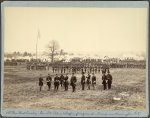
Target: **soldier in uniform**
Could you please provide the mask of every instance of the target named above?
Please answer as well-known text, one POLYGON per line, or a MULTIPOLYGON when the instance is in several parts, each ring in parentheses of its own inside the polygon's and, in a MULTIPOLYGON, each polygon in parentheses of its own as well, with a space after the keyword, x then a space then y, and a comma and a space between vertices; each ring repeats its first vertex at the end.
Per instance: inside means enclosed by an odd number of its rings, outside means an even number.
POLYGON ((64 74, 66 72, 66 68, 64 66, 64 74))
POLYGON ((87 82, 88 90, 90 90, 91 79, 90 81, 91 77, 90 73, 89 72, 87 76, 86 79, 87 77, 87 82))
POLYGON ((108 89, 111 89, 112 79, 112 75, 111 75, 109 70, 107 71, 108 75, 107 73, 107 78, 108 82, 107 80, 108 85, 108 89))
POLYGON ((64 76, 64 81, 65 91, 69 90, 68 89, 68 83, 69 85, 68 78, 68 74, 66 74, 65 78, 64 76))
POLYGON ((85 72, 86 74, 87 68, 87 67, 84 67, 85 72))
POLYGON ((48 91, 50 91, 52 78, 51 77, 49 73, 46 79, 48 88, 48 91))
POLYGON ((76 80, 76 75, 75 77, 73 72, 72 75, 70 84, 72 87, 72 92, 75 92, 77 79, 76 80))
POLYGON ((40 75, 39 81, 40 91, 42 90, 43 83, 43 79, 41 73, 40 75))
POLYGON ((92 78, 92 83, 93 89, 95 89, 96 81, 96 75, 95 77, 94 72, 92 78))
POLYGON ((85 84, 85 76, 83 71, 82 73, 81 82, 82 90, 84 90, 85 84))
POLYGON ((100 73, 100 68, 102 67, 98 67, 98 73, 100 73))
POLYGON ((81 73, 85 73, 83 71, 83 66, 81 69, 81 73))
POLYGON ((57 91, 59 87, 59 84, 60 80, 57 74, 56 73, 56 77, 54 79, 54 91, 57 91))
POLYGON ((61 68, 61 73, 63 73, 63 68, 61 68))
POLYGON ((105 75, 105 71, 102 71, 103 76, 102 77, 102 82, 104 91, 106 88, 107 90, 107 85, 106 87, 107 83, 107 76, 105 75))
POLYGON ((62 73, 60 77, 60 81, 61 87, 62 87, 64 83, 64 77, 62 73))
POLYGON ((95 67, 95 73, 97 73, 97 67, 95 67))
POLYGON ((90 67, 90 74, 92 71, 92 67, 90 67))

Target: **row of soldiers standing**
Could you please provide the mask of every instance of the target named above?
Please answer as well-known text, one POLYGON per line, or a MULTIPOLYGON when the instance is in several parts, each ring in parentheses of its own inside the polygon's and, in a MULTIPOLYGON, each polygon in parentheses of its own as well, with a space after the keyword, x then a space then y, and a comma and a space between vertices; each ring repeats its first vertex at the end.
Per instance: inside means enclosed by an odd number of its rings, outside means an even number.
POLYGON ((83 72, 88 73, 86 72, 95 73, 100 73, 101 67, 100 66, 98 67, 99 66, 95 67, 97 66, 93 67, 79 67, 81 66, 75 67, 77 66, 71 67, 61 67, 57 66, 59 67, 52 67, 52 72, 55 73, 72 73, 70 72, 74 73, 78 73, 83 72))
MULTIPOLYGON (((82 72, 81 82, 82 90, 86 89, 85 88, 85 84, 87 84, 88 90, 90 90, 91 83, 94 90, 95 89, 96 83, 96 75, 95 77, 94 73, 92 73, 92 78, 91 76, 89 72, 87 76, 84 75, 84 72, 82 72), (91 77, 92 79, 92 80, 91 82, 91 77)), ((65 77, 62 73, 60 77, 56 74, 56 76, 54 78, 54 91, 58 91, 60 84, 62 88, 64 86, 66 92, 68 89, 69 83, 68 79, 68 75, 67 73, 65 77)), ((103 76, 102 74, 102 82, 104 91, 106 88, 107 90, 107 86, 108 84, 108 89, 111 89, 112 80, 112 76, 109 71, 108 69, 107 73, 108 73, 106 76, 106 70, 103 70, 102 72, 103 76)), ((74 74, 73 72, 70 80, 70 84, 72 87, 72 92, 75 92, 76 88, 77 77, 74 74)), ((52 78, 49 73, 47 77, 46 76, 47 87, 48 85, 48 90, 52 89, 51 88, 52 78)), ((43 79, 41 75, 40 76, 39 81, 40 91, 41 91, 43 84, 43 79)))

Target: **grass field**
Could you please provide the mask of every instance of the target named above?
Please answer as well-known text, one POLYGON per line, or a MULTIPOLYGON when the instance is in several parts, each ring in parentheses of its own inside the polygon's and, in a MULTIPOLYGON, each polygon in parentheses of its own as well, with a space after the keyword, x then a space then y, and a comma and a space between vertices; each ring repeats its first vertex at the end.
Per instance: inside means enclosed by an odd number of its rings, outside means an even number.
MULTIPOLYGON (((113 77, 113 81, 112 88, 111 90, 106 90, 104 91, 102 87, 101 73, 96 75, 97 77, 97 81, 96 90, 90 89, 92 90, 87 90, 87 85, 85 91, 81 90, 80 80, 81 76, 80 74, 76 75, 78 80, 77 83, 77 89, 75 93, 72 93, 71 88, 71 86, 69 86, 69 90, 65 93, 64 88, 59 87, 59 91, 58 92, 54 92, 53 88, 53 82, 52 85, 51 91, 47 91, 47 86, 45 81, 44 84, 43 89, 40 93, 38 83, 38 78, 40 73, 44 76, 48 74, 50 72, 46 71, 30 71, 25 68, 19 66, 15 67, 5 66, 4 71, 4 95, 3 108, 12 108, 45 109, 61 109, 72 110, 70 109, 86 110, 99 109, 99 110, 103 109, 110 110, 140 110, 145 111, 146 109, 146 98, 145 89, 146 70, 144 69, 110 69, 110 71, 113 77), (114 97, 119 98, 121 99, 119 100, 115 100, 114 97)), ((70 74, 69 76, 69 81, 70 79, 70 74)))

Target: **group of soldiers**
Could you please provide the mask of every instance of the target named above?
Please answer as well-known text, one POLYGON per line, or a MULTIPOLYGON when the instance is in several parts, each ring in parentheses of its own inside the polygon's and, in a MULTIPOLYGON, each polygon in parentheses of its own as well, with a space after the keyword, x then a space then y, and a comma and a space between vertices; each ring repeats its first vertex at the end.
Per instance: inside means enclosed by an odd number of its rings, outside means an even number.
POLYGON ((66 66, 68 67, 63 66, 65 67, 52 67, 52 72, 55 73, 72 73, 70 72, 77 73, 83 72, 88 73, 86 72, 95 73, 100 73, 101 67, 99 66, 89 67, 83 66, 79 65, 81 66, 76 66, 70 67, 66 66))
MULTIPOLYGON (((65 91, 68 91, 68 87, 69 85, 72 86, 72 92, 75 92, 76 88, 77 78, 73 72, 70 80, 70 83, 68 79, 69 79, 68 74, 65 75, 65 77, 62 73, 59 77, 57 73, 56 76, 54 78, 54 91, 58 91, 59 87, 59 86, 64 87, 65 91)), ((89 71, 86 77, 84 72, 82 72, 81 81, 82 90, 85 90, 85 85, 86 83, 89 91, 92 84, 93 89, 95 89, 96 83, 96 77, 94 73, 92 73, 92 77, 89 71)), ((111 76, 110 72, 108 68, 107 73, 106 75, 106 69, 104 70, 102 70, 102 80, 103 88, 104 90, 108 89, 106 88, 111 89, 112 79, 112 74, 111 76)), ((47 85, 48 87, 48 91, 50 91, 52 82, 52 78, 49 73, 48 76, 46 78, 47 85)), ((39 82, 40 92, 42 89, 43 83, 44 79, 43 79, 42 75, 40 75, 39 82)))

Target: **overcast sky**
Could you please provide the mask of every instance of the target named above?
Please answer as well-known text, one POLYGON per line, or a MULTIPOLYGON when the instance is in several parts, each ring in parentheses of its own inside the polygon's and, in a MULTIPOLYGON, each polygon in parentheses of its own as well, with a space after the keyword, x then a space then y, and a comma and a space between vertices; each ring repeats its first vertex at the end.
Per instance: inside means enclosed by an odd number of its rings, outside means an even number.
POLYGON ((39 8, 15 7, 5 8, 5 15, 4 13, 5 19, 4 52, 22 51, 35 52, 35 48, 38 32, 38 28, 40 32, 40 38, 38 44, 38 51, 45 51, 47 43, 51 40, 57 40, 59 44, 61 49, 63 49, 68 52, 116 52, 114 53, 121 52, 146 52, 147 28, 147 8, 39 8))

